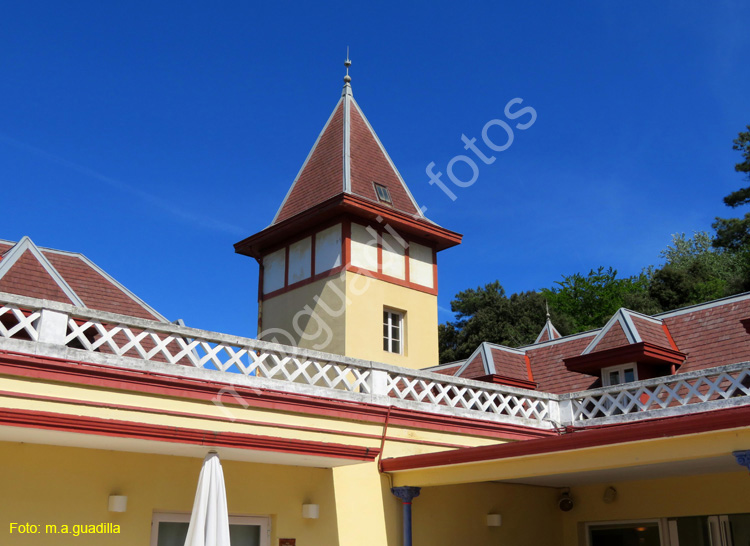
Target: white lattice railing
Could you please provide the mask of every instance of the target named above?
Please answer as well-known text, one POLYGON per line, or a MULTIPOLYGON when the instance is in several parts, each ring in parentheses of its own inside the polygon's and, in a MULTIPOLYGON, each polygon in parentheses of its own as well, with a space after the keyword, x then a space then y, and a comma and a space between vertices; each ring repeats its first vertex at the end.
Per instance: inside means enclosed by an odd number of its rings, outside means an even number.
POLYGON ((745 362, 713 368, 624 384, 561 396, 561 400, 569 400, 573 421, 576 422, 658 411, 666 413, 690 406, 697 412, 709 405, 713 407, 744 404, 750 403, 750 363, 745 362))
POLYGON ((2 294, 0 302, 0 337, 51 343, 92 354, 89 358, 105 355, 148 362, 158 366, 178 366, 230 373, 235 376, 223 375, 223 380, 231 383, 237 375, 256 380, 271 380, 278 383, 275 388, 298 390, 301 385, 325 390, 327 397, 342 392, 378 397, 380 402, 397 403, 426 411, 467 411, 475 417, 495 417, 531 426, 552 427, 553 395, 455 378, 255 340, 146 320, 77 308, 58 303, 2 294))
POLYGON ((724 406, 750 403, 750 363, 737 364, 577 393, 558 395, 456 378, 256 340, 108 313, 88 310, 54 302, 0 293, 0 347, 35 342, 34 352, 49 351, 50 355, 141 369, 191 377, 206 370, 212 380, 234 383, 240 380, 259 387, 293 391, 305 390, 316 395, 371 401, 427 411, 457 414, 548 429, 561 425, 583 425, 683 412, 699 411, 724 406))

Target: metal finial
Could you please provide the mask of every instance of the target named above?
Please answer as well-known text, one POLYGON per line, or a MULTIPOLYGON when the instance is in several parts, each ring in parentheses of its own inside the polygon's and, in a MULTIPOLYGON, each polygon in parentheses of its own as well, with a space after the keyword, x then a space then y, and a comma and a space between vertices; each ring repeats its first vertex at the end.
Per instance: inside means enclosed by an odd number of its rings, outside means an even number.
POLYGON ((547 320, 550 320, 550 316, 548 303, 546 299, 545 298, 546 316, 547 320))
POLYGON ((350 59, 349 58, 349 48, 347 45, 347 57, 345 61, 346 73, 344 80, 345 84, 349 84, 351 82, 351 78, 349 75, 349 68, 352 64, 350 59))

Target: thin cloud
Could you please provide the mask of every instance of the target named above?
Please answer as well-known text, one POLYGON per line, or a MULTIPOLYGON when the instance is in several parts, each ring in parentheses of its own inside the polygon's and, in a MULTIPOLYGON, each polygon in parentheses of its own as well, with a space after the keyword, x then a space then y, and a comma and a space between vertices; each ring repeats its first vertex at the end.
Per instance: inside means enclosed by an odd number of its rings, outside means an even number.
POLYGON ((160 209, 185 222, 205 228, 237 235, 244 235, 246 231, 238 226, 188 211, 176 206, 172 203, 127 183, 112 178, 87 167, 80 165, 18 140, 0 132, 0 141, 4 142, 54 163, 65 167, 78 173, 106 184, 115 189, 130 194, 155 208, 160 209))

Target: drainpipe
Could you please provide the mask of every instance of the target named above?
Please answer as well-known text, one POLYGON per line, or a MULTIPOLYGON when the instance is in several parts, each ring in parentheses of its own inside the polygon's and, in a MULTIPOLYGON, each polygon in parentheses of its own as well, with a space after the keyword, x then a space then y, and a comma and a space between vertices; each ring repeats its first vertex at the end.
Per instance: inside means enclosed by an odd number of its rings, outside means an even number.
POLYGON ((420 495, 421 487, 415 487, 405 486, 403 487, 395 487, 391 488, 391 493, 403 501, 403 546, 412 546, 412 513, 411 509, 412 499, 420 495))

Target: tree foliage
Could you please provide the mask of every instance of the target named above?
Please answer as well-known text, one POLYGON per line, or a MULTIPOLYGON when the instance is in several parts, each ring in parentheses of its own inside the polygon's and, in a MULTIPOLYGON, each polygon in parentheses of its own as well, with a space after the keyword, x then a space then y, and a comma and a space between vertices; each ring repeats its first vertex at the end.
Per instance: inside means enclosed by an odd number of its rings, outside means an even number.
MULTIPOLYGON (((750 213, 746 213, 743 217, 726 219, 717 217, 713 225, 716 232, 714 247, 736 251, 750 247, 750 213)), ((741 153, 744 160, 735 165, 735 171, 744 173, 746 181, 750 182, 750 125, 747 125, 748 131, 740 132, 738 136, 733 142, 733 149, 741 153)), ((750 185, 727 195, 724 199, 725 205, 735 208, 750 203, 750 185)))
MULTIPOLYGON (((618 278, 616 269, 600 267, 586 274, 565 275, 550 288, 514 294, 508 297, 499 281, 460 292, 450 304, 456 320, 439 326, 440 361, 446 362, 467 358, 484 340, 513 347, 533 342, 545 324, 545 299, 555 327, 564 335, 602 327, 621 306, 647 315, 728 296, 750 290, 750 212, 742 218, 715 219, 715 237, 707 232, 697 232, 689 238, 684 234, 672 235, 672 243, 660 253, 661 267, 647 266, 640 275, 618 278)), ((743 161, 735 165, 735 171, 744 173, 750 182, 750 125, 748 131, 740 133, 732 148, 742 153, 743 161)), ((724 201, 730 208, 750 204, 750 185, 725 196, 724 201)))

